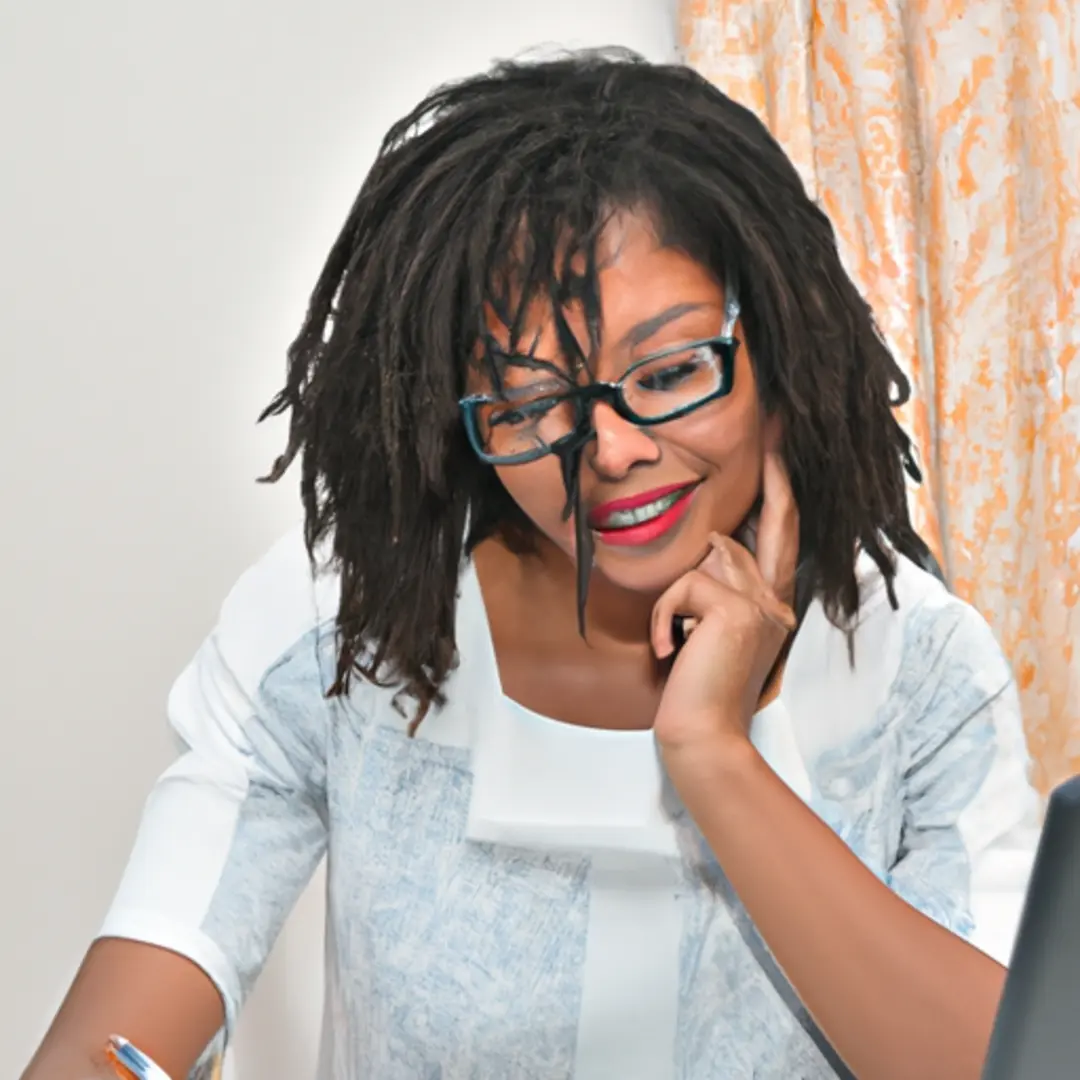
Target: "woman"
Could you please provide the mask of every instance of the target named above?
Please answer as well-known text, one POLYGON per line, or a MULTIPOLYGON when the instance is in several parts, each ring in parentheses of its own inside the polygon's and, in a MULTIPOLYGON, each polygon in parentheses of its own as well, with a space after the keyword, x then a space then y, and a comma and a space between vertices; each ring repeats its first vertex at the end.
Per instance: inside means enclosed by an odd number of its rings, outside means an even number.
POLYGON ((305 530, 282 541, 235 586, 212 633, 170 694, 169 718, 188 748, 152 793, 132 860, 106 924, 27 1078, 85 1076, 109 1032, 122 1033, 176 1077, 187 1075, 221 1028, 227 1033, 290 908, 325 851, 329 860, 325 1078, 701 1078, 976 1078, 1005 970, 970 942, 984 884, 1031 803, 1016 696, 1008 667, 983 620, 939 584, 908 516, 904 472, 917 470, 892 409, 910 390, 839 260, 831 228, 762 124, 691 71, 616 54, 577 54, 552 62, 509 65, 436 92, 392 129, 330 255, 270 413, 291 413, 289 444, 270 479, 301 457, 305 530))

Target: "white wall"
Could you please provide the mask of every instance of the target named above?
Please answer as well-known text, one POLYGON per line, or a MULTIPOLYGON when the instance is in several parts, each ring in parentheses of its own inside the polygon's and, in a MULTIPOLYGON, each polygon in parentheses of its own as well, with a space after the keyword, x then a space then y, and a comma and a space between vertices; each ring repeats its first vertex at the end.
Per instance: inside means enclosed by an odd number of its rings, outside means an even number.
MULTIPOLYGON (((283 424, 255 429, 253 418, 280 384, 287 342, 299 324, 308 291, 385 128, 434 84, 540 43, 626 44, 659 59, 673 53, 674 0, 416 0, 394 3, 336 0, 0 1, 0 508, 0 594, 4 609, 0 703, 4 737, 0 813, 4 857, 0 880, 0 1077, 20 1073, 110 901, 148 787, 170 753, 162 704, 170 681, 192 653, 232 581, 298 513, 293 479, 273 490, 252 483, 282 445, 283 424)), ((320 1001, 321 903, 316 887, 305 897, 246 1013, 239 1048, 244 1078, 297 1080, 311 1073, 320 1001)))

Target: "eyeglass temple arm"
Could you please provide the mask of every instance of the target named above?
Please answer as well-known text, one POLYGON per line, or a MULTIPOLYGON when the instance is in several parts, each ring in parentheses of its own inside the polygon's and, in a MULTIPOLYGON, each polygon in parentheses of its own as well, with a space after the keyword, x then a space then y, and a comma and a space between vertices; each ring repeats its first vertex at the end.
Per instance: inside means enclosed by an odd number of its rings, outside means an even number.
POLYGON ((740 315, 741 310, 737 294, 737 290, 733 283, 729 281, 725 287, 724 324, 720 335, 727 338, 733 337, 735 325, 740 315))

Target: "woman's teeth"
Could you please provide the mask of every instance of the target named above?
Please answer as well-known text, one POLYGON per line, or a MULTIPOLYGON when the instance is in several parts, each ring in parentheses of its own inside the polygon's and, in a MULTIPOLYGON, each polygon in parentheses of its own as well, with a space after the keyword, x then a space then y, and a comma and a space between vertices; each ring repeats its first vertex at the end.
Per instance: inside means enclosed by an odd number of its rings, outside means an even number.
POLYGON ((645 505, 629 510, 616 511, 606 515, 596 527, 601 530, 628 528, 641 524, 654 518, 667 511, 686 495, 688 489, 682 488, 645 505))

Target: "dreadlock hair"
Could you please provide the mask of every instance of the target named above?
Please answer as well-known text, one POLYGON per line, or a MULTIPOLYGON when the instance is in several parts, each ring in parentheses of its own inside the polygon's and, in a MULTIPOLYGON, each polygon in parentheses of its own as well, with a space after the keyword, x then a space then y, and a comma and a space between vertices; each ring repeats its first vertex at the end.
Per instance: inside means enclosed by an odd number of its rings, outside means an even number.
POLYGON ((287 446, 265 481, 277 481, 299 453, 306 542, 311 559, 325 540, 340 576, 335 694, 347 693, 354 672, 415 700, 414 730, 430 706, 443 704, 442 686, 456 661, 454 622, 459 577, 465 558, 482 539, 497 532, 525 551, 530 525, 488 466, 468 446, 458 408, 469 360, 484 331, 484 305, 505 312, 508 274, 523 284, 517 315, 541 289, 556 311, 570 292, 597 295, 595 245, 607 219, 618 209, 646 209, 665 244, 677 246, 725 281, 736 280, 743 324, 763 407, 781 415, 786 459, 801 518, 800 554, 806 595, 819 597, 834 624, 850 625, 861 603, 854 565, 860 548, 879 566, 895 608, 893 549, 925 564, 930 554, 910 522, 904 474, 912 444, 892 413, 911 396, 908 381, 881 338, 870 310, 842 266, 829 219, 808 197, 791 161, 757 118, 686 66, 656 65, 623 50, 589 50, 540 61, 500 62, 488 73, 439 87, 389 130, 317 282, 301 330, 288 352, 287 382, 260 417, 290 413, 287 446), (585 281, 571 282, 570 262, 584 255, 585 281))

